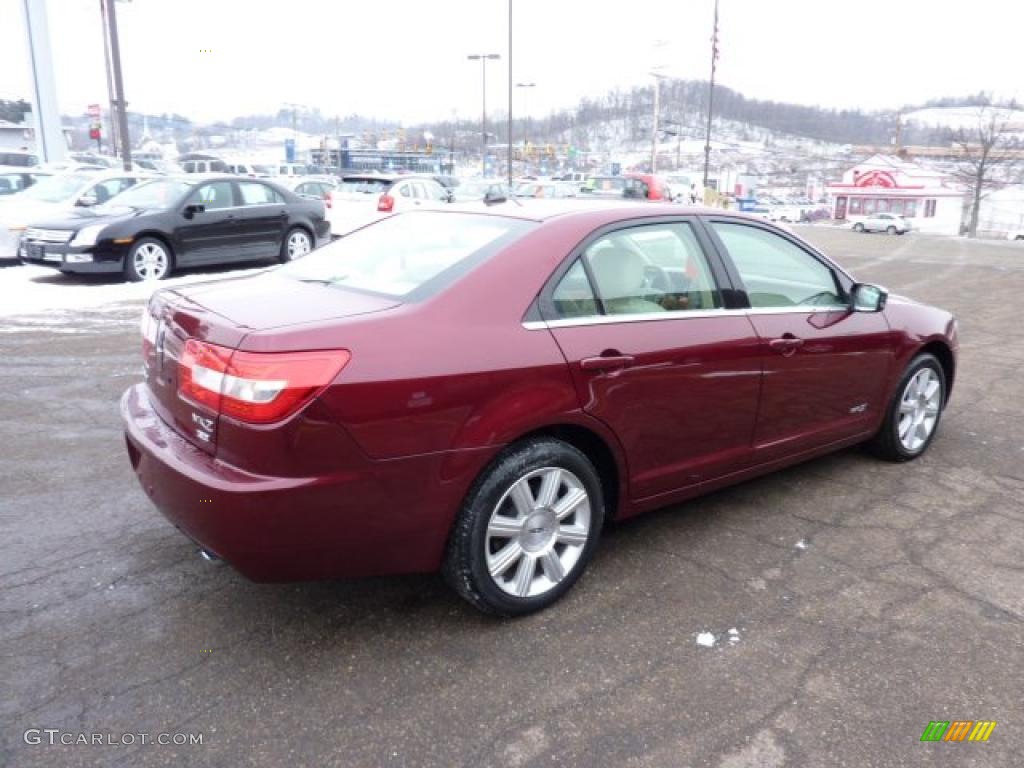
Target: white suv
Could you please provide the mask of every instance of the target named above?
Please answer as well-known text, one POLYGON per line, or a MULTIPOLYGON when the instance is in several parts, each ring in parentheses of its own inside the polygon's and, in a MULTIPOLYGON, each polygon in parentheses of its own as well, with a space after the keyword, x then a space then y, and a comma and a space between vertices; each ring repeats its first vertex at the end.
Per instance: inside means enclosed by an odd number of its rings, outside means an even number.
POLYGON ((911 230, 911 225, 902 215, 891 213, 876 213, 852 224, 852 230, 859 232, 886 232, 890 234, 904 234, 911 230))

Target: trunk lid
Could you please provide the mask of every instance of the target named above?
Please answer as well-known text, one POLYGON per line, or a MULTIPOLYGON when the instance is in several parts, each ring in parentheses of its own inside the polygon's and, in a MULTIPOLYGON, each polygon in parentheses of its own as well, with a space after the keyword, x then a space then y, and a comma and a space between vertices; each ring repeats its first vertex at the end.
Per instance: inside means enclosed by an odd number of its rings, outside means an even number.
POLYGON ((250 333, 280 327, 342 318, 386 310, 399 304, 393 300, 265 274, 250 278, 232 279, 158 291, 153 295, 143 317, 143 347, 146 379, 154 407, 162 419, 199 449, 212 455, 216 454, 219 414, 209 407, 183 398, 178 393, 180 378, 179 365, 189 338, 236 350, 250 333))

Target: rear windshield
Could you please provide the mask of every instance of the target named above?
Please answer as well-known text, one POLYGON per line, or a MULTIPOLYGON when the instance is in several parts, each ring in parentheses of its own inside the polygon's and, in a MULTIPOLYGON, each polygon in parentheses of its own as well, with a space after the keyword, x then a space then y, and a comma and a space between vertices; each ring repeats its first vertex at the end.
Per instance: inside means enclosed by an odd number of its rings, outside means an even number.
POLYGON ((81 187, 87 183, 93 176, 85 174, 68 174, 50 177, 35 184, 23 193, 23 198, 39 200, 46 202, 64 202, 77 193, 81 187))
POLYGON ((463 273, 534 224, 528 221, 484 215, 436 212, 411 212, 390 217, 352 233, 300 259, 278 269, 276 273, 299 280, 367 291, 392 297, 408 297, 422 287, 430 294, 431 288, 448 282, 442 278, 463 273))
POLYGON ((392 181, 388 179, 352 179, 346 178, 342 182, 338 189, 343 193, 357 194, 361 193, 370 195, 383 193, 391 186, 392 181))

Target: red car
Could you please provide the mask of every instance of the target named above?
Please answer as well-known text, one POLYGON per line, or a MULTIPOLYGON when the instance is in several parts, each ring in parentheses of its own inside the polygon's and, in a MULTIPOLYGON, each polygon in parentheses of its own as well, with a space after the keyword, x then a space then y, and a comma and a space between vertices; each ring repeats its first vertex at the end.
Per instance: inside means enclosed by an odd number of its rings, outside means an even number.
POLYGON ((671 202, 673 198, 670 187, 666 180, 659 176, 639 173, 626 173, 624 177, 624 197, 654 201, 660 201, 671 202))
POLYGON ((930 446, 954 381, 958 342, 952 315, 859 282, 805 241, 758 218, 670 205, 554 202, 479 211, 408 212, 380 221, 295 261, 256 276, 160 290, 142 318, 146 380, 125 392, 121 406, 131 464, 151 500, 184 534, 252 579, 268 581, 441 571, 459 594, 481 609, 510 616, 543 608, 564 594, 582 573, 607 519, 623 519, 847 446, 867 442, 883 459, 913 460, 930 446))

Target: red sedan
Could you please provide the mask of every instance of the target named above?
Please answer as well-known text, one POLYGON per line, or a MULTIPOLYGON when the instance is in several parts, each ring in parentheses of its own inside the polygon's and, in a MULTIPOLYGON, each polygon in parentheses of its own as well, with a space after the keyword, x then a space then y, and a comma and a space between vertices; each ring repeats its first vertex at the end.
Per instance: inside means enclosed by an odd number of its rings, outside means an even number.
POLYGON ((735 214, 652 204, 587 204, 403 213, 367 227, 294 262, 249 278, 223 280, 156 292, 143 318, 146 381, 127 390, 121 404, 131 464, 155 505, 205 552, 224 559, 250 578, 267 581, 440 571, 477 608, 505 615, 524 614, 554 602, 577 580, 595 549, 604 520, 628 517, 857 443, 867 442, 884 460, 905 461, 921 456, 933 439, 954 380, 957 352, 956 322, 950 314, 859 282, 805 241, 762 220, 735 214))

